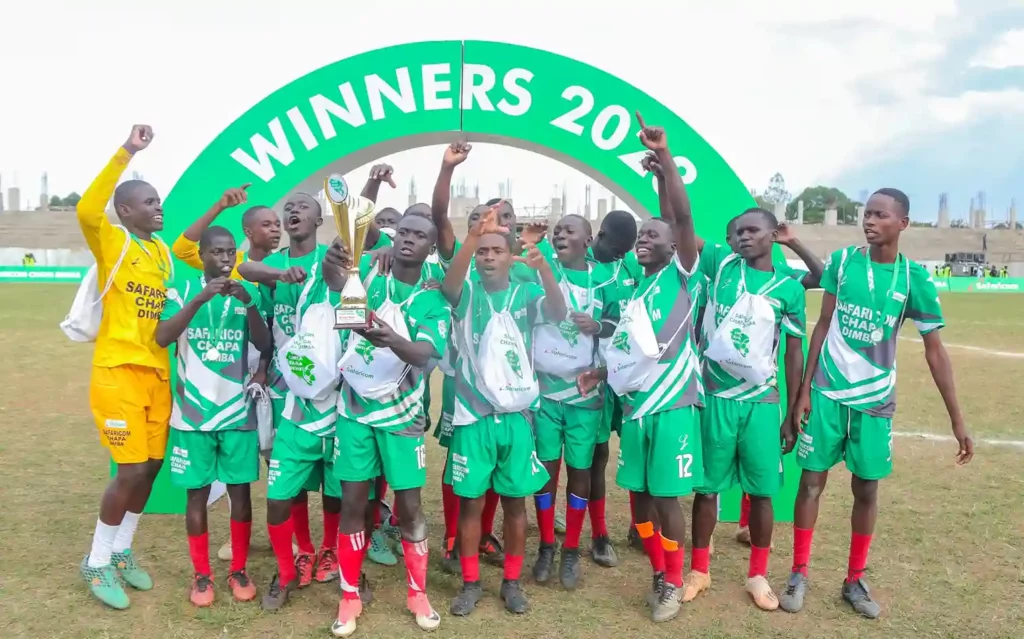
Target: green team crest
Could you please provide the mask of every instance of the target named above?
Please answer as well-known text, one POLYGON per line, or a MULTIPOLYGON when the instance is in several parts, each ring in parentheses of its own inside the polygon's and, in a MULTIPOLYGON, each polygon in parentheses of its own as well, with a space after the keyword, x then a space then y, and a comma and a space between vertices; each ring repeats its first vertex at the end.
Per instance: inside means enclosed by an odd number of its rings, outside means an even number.
POLYGON ((730 333, 730 337, 736 350, 743 356, 746 357, 749 353, 749 336, 739 328, 734 328, 730 333))
POLYGON ((612 346, 630 355, 630 346, 628 340, 628 334, 624 331, 618 331, 613 338, 612 346))
POLYGON ((579 340, 580 332, 575 323, 568 321, 561 321, 558 326, 560 332, 564 339, 573 347, 577 346, 579 340))
POLYGON ((364 339, 356 346, 355 351, 363 360, 366 365, 370 364, 374 359, 373 352, 377 349, 372 343, 364 339))
POLYGON ((306 383, 311 385, 316 381, 316 377, 313 372, 314 362, 306 356, 302 355, 298 355, 288 352, 286 355, 288 366, 291 372, 306 383))
POLYGON ((512 370, 519 378, 523 378, 523 373, 519 355, 513 349, 507 349, 505 355, 505 357, 512 370))

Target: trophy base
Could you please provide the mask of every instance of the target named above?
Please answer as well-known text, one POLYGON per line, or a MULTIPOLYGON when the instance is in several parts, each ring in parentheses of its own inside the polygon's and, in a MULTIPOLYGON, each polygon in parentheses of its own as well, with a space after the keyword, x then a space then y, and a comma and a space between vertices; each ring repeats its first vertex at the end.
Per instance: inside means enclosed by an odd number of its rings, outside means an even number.
POLYGON ((373 312, 365 307, 344 307, 335 309, 335 330, 360 330, 368 328, 372 325, 373 312))

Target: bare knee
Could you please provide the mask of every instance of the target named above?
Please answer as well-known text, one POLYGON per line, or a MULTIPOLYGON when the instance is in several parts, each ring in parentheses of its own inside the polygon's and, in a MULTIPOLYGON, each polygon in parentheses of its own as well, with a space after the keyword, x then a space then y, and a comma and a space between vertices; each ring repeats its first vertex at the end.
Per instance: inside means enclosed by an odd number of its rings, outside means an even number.
POLYGON ((810 500, 817 501, 822 495, 827 483, 827 472, 814 472, 804 470, 801 476, 799 490, 800 496, 810 500))
POLYGON ((872 505, 877 502, 878 480, 868 480, 862 479, 854 475, 851 479, 851 489, 855 502, 862 505, 872 505))

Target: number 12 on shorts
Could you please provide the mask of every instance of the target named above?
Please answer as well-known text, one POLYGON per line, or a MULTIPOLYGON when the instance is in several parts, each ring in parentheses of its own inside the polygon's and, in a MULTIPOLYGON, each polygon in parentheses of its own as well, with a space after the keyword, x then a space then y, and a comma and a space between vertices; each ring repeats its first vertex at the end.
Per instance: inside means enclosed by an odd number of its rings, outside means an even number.
POLYGON ((676 456, 676 460, 678 464, 679 479, 692 477, 691 468, 693 460, 692 454, 681 454, 676 456))

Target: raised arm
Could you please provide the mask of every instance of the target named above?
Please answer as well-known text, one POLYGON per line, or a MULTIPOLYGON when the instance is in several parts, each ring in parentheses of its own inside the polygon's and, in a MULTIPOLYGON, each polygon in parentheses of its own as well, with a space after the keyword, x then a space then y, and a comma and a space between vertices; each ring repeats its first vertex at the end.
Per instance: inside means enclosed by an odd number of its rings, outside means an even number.
POLYGON ((442 293, 452 308, 458 308, 462 293, 469 272, 470 266, 477 250, 479 243, 480 234, 475 233, 472 227, 459 250, 452 259, 441 286, 442 293))
POLYGON ((538 272, 544 292, 543 309, 546 321, 559 322, 566 318, 568 310, 562 291, 548 261, 534 244, 528 244, 526 248, 526 256, 514 256, 515 260, 523 262, 538 272))
MULTIPOLYGON (((436 244, 439 257, 446 262, 452 260, 454 255, 456 239, 448 214, 450 199, 451 180, 456 166, 464 162, 472 148, 470 144, 461 141, 450 144, 445 150, 440 171, 433 191, 431 203, 431 214, 438 236, 436 244)), ((462 281, 459 281, 460 293, 462 281)))
POLYGON ((792 227, 786 221, 781 221, 778 226, 776 242, 789 248, 803 261, 809 272, 800 280, 805 289, 811 289, 820 287, 821 278, 824 268, 824 262, 816 256, 811 251, 796 235, 792 227))
POLYGON ((203 233, 217 218, 221 213, 227 209, 247 202, 246 190, 252 183, 247 183, 238 188, 230 187, 212 207, 189 226, 175 241, 172 246, 172 251, 176 257, 190 266, 199 270, 203 270, 203 265, 198 253, 198 243, 203 233))
POLYGON ((273 267, 260 262, 248 261, 238 265, 237 270, 240 276, 247 281, 258 284, 274 287, 278 281, 286 283, 300 283, 306 280, 307 274, 303 268, 294 266, 284 270, 273 267))
POLYGON ((660 211, 663 219, 672 226, 675 238, 677 254, 684 269, 691 272, 695 269, 699 258, 699 251, 691 213, 690 203, 679 171, 675 168, 675 164, 667 143, 667 136, 661 127, 647 127, 638 111, 636 117, 641 127, 640 138, 645 147, 654 152, 658 162, 664 169, 667 206, 660 211))
MULTIPOLYGON (((647 171, 654 174, 657 180, 659 200, 659 210, 663 211, 670 207, 665 179, 664 169, 654 152, 649 151, 641 161, 641 166, 647 171)), ((698 253, 703 250, 705 244, 705 240, 699 236, 695 235, 698 253)))

